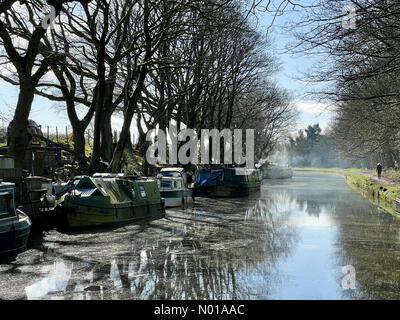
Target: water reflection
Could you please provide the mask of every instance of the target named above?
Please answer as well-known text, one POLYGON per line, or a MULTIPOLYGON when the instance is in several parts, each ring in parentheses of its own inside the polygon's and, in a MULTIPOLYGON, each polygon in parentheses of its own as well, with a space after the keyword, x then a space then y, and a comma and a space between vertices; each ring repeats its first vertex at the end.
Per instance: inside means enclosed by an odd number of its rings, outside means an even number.
POLYGON ((258 197, 246 199, 201 199, 191 211, 168 211, 167 218, 142 225, 130 226, 111 231, 105 231, 83 234, 68 235, 52 231, 47 234, 32 248, 19 256, 17 260, 7 265, 0 265, 0 298, 35 299, 300 299, 399 298, 399 221, 379 212, 360 196, 349 189, 341 177, 305 174, 297 176, 291 181, 271 181, 264 185, 258 197), (341 289, 342 266, 353 264, 357 272, 357 290, 351 292, 341 289))
MULTIPOLYGON (((288 255, 293 242, 295 233, 292 226, 287 225, 290 212, 276 200, 268 199, 248 199, 245 203, 234 200, 225 200, 224 210, 229 209, 229 216, 222 210, 218 201, 208 200, 194 209, 192 213, 175 211, 170 213, 169 220, 150 224, 133 239, 133 244, 105 264, 100 261, 88 260, 72 263, 62 262, 69 267, 68 278, 64 277, 59 266, 47 277, 42 279, 26 288, 27 298, 49 298, 53 293, 69 299, 245 299, 253 295, 254 282, 261 276, 267 279, 262 295, 267 295, 271 284, 269 275, 273 273, 273 269, 280 257, 288 255), (55 274, 64 279, 63 286, 54 289, 50 284, 55 274), (160 229, 162 234, 156 239, 150 239, 146 236, 156 229, 160 229), (46 289, 34 291, 38 287, 46 289)), ((62 256, 63 247, 59 247, 59 256, 62 256)), ((127 227, 126 233, 130 229, 136 227, 127 227)))
POLYGON ((29 300, 38 299, 47 297, 51 294, 56 293, 65 293, 72 273, 73 268, 73 264, 68 264, 63 261, 58 261, 54 263, 54 269, 51 271, 49 276, 25 288, 26 295, 29 300))
POLYGON ((352 265, 356 268, 357 290, 347 291, 347 296, 352 299, 400 299, 400 267, 399 263, 400 259, 400 240, 399 236, 400 228, 400 219, 376 208, 360 197, 352 201, 349 207, 348 198, 344 197, 337 207, 336 214, 340 227, 339 240, 342 246, 338 256, 339 263, 346 265, 352 265))

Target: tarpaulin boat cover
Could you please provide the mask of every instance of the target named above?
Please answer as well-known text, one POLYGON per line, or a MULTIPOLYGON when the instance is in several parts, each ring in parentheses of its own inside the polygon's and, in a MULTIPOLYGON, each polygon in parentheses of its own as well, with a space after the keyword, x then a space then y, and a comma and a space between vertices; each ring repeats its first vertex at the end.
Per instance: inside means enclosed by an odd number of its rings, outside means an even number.
POLYGON ((75 190, 82 196, 92 196, 94 195, 99 196, 101 195, 110 197, 110 202, 113 203, 129 202, 132 201, 132 196, 127 192, 132 192, 129 181, 120 180, 111 178, 99 178, 83 177, 76 183, 75 190))
POLYGON ((199 186, 207 186, 212 184, 212 183, 216 181, 223 180, 224 174, 223 170, 200 170, 197 175, 196 180, 199 186))

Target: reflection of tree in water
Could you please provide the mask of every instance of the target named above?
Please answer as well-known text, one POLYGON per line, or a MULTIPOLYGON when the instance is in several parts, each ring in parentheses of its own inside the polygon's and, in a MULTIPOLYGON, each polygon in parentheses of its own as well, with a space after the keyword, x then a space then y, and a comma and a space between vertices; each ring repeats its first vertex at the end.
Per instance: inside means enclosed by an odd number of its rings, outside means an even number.
POLYGON ((289 194, 280 194, 272 198, 259 200, 257 204, 246 212, 246 220, 258 221, 264 225, 263 236, 265 240, 265 253, 268 254, 269 261, 276 263, 278 259, 283 257, 286 258, 290 253, 290 249, 293 244, 296 235, 293 226, 288 225, 289 216, 293 205, 293 201, 289 194))
MULTIPOLYGON (((253 208, 247 210, 243 221, 243 208, 229 208, 229 218, 222 221, 209 221, 203 226, 199 225, 194 228, 197 235, 202 234, 202 238, 194 238, 190 231, 180 241, 159 242, 145 253, 140 252, 141 260, 137 261, 122 263, 120 269, 124 270, 128 264, 128 272, 122 272, 122 277, 125 288, 130 288, 131 297, 142 299, 247 299, 253 290, 254 283, 243 281, 251 279, 255 275, 270 276, 273 267, 281 255, 286 255, 292 240, 293 230, 286 226, 287 218, 287 212, 281 213, 276 210, 278 205, 271 201, 259 200, 253 208), (206 232, 198 230, 205 227, 206 232), (143 256, 148 257, 143 261, 143 256)), ((270 283, 264 283, 263 294, 268 295, 270 283)), ((231 204, 225 203, 226 210, 231 204)), ((213 203, 207 204, 212 207, 213 203)))
POLYGON ((148 229, 142 237, 138 234, 128 252, 114 255, 115 261, 111 257, 107 263, 80 263, 74 262, 75 270, 67 290, 66 298, 77 298, 76 288, 86 291, 84 297, 89 296, 93 299, 105 298, 134 299, 237 299, 256 298, 260 295, 266 297, 272 289, 274 278, 274 266, 280 258, 287 256, 295 238, 295 232, 287 223, 289 211, 280 204, 279 199, 248 202, 233 200, 216 201, 208 199, 206 204, 195 210, 193 215, 186 212, 173 212, 169 214, 169 220, 154 224, 150 227, 163 235, 151 239, 147 234, 154 234, 148 229), (255 296, 254 290, 262 276, 262 287, 255 296), (255 205, 248 210, 250 204, 255 205), (79 280, 80 286, 75 286, 79 280))
POLYGON ((310 194, 305 194, 300 192, 296 193, 294 192, 291 196, 296 202, 300 211, 304 211, 305 212, 312 217, 320 218, 321 213, 326 212, 330 212, 335 207, 335 203, 334 196, 328 199, 322 194, 311 196, 311 200, 306 197, 310 197, 310 194))
POLYGON ((307 190, 300 189, 296 190, 292 190, 289 192, 279 193, 272 195, 275 197, 279 196, 285 198, 280 200, 287 203, 292 203, 292 210, 294 205, 297 205, 297 208, 299 211, 306 212, 309 216, 319 218, 322 213, 327 212, 331 212, 335 205, 335 201, 331 194, 317 193, 313 190, 307 190))
POLYGON ((308 201, 307 203, 306 212, 311 216, 319 217, 319 216, 321 212, 321 207, 318 201, 308 201))
POLYGON ((297 199, 296 201, 300 210, 306 212, 311 216, 319 218, 323 206, 319 201, 302 199, 297 199))
POLYGON ((342 196, 337 203, 336 214, 339 224, 339 242, 341 246, 338 255, 339 265, 354 265, 356 272, 356 278, 357 282, 355 291, 348 290, 347 293, 350 298, 364 299, 400 299, 400 280, 399 276, 400 272, 400 219, 393 216, 378 209, 356 194, 350 193, 342 196))
MULTIPOLYGON (((253 283, 244 283, 240 281, 249 275, 260 274, 268 275, 280 255, 285 254, 290 245, 291 230, 284 225, 288 216, 276 214, 273 201, 267 202, 260 199, 254 207, 246 211, 245 221, 241 209, 230 208, 230 220, 218 222, 218 226, 205 226, 208 232, 203 239, 193 239, 190 231, 182 241, 165 243, 158 243, 154 250, 150 250, 147 255, 154 258, 148 260, 144 277, 135 277, 141 268, 138 262, 129 264, 132 271, 132 279, 127 279, 135 297, 145 299, 232 299, 247 298, 252 290, 253 283)), ((264 287, 265 295, 270 288, 264 287)), ((225 204, 225 210, 230 205, 225 204)))

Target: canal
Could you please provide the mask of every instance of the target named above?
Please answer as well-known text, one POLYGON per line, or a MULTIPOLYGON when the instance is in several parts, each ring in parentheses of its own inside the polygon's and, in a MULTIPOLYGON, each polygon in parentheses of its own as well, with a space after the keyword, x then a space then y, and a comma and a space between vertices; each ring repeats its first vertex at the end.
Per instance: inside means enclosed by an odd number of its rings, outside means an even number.
POLYGON ((378 209, 349 187, 342 176, 298 171, 291 181, 265 181, 259 194, 247 199, 198 199, 194 208, 189 210, 168 210, 167 218, 142 225, 133 225, 116 229, 66 235, 55 230, 32 237, 29 249, 11 262, 3 262, 0 266, 0 299, 400 299, 400 220, 378 209))

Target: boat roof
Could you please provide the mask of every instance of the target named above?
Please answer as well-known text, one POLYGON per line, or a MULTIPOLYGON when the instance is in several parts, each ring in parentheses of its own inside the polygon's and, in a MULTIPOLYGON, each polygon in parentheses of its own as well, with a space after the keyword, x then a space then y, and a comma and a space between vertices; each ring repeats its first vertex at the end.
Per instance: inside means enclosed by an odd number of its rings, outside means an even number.
POLYGON ((233 172, 243 174, 250 174, 260 171, 257 169, 251 169, 244 167, 230 167, 226 168, 220 167, 222 168, 212 168, 206 169, 206 168, 198 170, 198 172, 203 173, 209 172, 213 173, 222 172, 233 172))
POLYGON ((185 169, 180 167, 169 167, 167 168, 163 168, 159 171, 162 172, 177 172, 181 173, 185 171, 185 169))
POLYGON ((113 173, 96 173, 92 176, 95 178, 122 178, 126 176, 122 173, 115 174, 113 173))
POLYGON ((75 177, 75 182, 74 193, 84 197, 97 196, 110 196, 110 202, 113 203, 132 202, 132 184, 139 183, 144 185, 148 184, 155 183, 155 180, 141 180, 131 181, 126 179, 114 178, 102 178, 85 176, 75 177))
POLYGON ((241 168, 234 168, 236 173, 236 174, 240 174, 244 175, 243 174, 247 175, 255 173, 259 171, 258 169, 241 168))
POLYGON ((157 179, 162 180, 172 180, 170 181, 179 180, 183 180, 183 178, 181 177, 171 177, 161 176, 157 179))
POLYGON ((15 184, 14 183, 4 182, 0 179, 0 190, 10 189, 10 188, 14 189, 15 188, 15 184))

